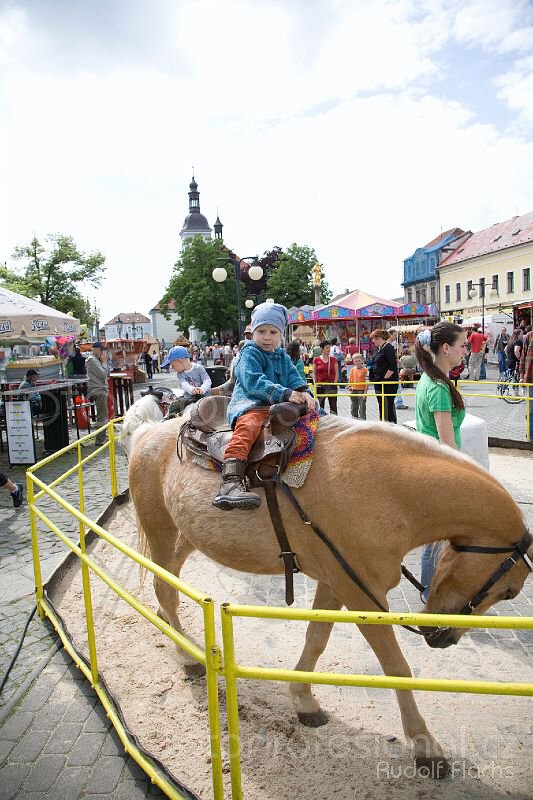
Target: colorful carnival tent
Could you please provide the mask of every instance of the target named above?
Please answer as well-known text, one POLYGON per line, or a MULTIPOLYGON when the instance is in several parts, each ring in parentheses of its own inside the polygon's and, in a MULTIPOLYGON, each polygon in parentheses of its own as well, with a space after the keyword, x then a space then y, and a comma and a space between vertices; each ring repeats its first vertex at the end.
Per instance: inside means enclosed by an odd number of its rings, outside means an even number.
POLYGON ((310 310, 309 306, 298 309, 290 309, 289 325, 298 326, 293 329, 293 334, 305 340, 336 337, 346 346, 349 338, 355 338, 360 350, 368 350, 370 346, 369 336, 372 330, 382 327, 388 328, 399 326, 402 322, 417 323, 426 323, 438 313, 436 307, 415 303, 403 304, 397 301, 387 300, 360 290, 356 290, 338 298, 335 302, 310 310))

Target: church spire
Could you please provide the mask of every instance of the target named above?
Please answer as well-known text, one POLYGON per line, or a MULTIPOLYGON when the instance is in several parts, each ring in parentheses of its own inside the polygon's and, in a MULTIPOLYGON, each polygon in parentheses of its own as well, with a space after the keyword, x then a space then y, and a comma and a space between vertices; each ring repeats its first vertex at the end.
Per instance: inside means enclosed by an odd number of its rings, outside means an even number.
POLYGON ((218 207, 217 209, 217 216, 216 220, 214 224, 215 239, 221 239, 223 238, 222 233, 223 224, 221 222, 219 218, 218 207))
POLYGON ((198 190, 198 185, 196 181, 193 173, 191 182, 189 188, 190 188, 189 195, 189 213, 200 213, 200 194, 198 190))

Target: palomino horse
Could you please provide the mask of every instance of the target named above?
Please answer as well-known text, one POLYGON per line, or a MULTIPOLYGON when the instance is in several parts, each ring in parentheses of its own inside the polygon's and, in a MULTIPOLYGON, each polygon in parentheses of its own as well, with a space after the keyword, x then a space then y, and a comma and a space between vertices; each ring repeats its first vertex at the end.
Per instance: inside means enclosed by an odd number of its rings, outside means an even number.
MULTIPOLYGON (((507 491, 489 473, 468 458, 421 435, 396 426, 354 421, 331 416, 321 419, 316 438, 314 461, 304 486, 294 492, 305 512, 327 535, 384 608, 387 592, 400 583, 402 558, 415 547, 442 539, 449 540, 439 563, 425 611, 459 614, 510 554, 492 553, 492 547, 513 550, 516 563, 496 581, 475 609, 481 614, 498 601, 516 596, 528 575, 527 559, 533 557, 532 538, 525 530, 521 512, 507 491), (366 500, 366 510, 354 525, 349 515, 338 513, 346 486, 355 487, 366 500), (456 551, 452 546, 476 546, 485 552, 456 551), (529 551, 521 556, 513 547, 519 540, 529 551), (390 465, 399 465, 402 479, 396 479, 390 465)), ((190 553, 196 549, 226 567, 257 574, 283 573, 277 543, 265 502, 258 510, 223 512, 210 504, 218 487, 219 475, 196 466, 186 452, 181 463, 176 456, 176 440, 182 418, 160 424, 148 424, 133 435, 129 472, 130 492, 138 515, 140 542, 148 545, 153 560, 177 576, 190 553)), ((278 499, 291 544, 303 572, 318 582, 313 608, 325 609, 377 610, 371 600, 359 589, 319 539, 301 519, 282 492, 278 499)), ((397 691, 404 731, 418 765, 428 767, 433 775, 444 775, 448 769, 440 745, 428 731, 411 691, 397 691)), ((399 647, 392 626, 361 625, 359 629, 378 657, 385 675, 411 676, 411 671, 399 647)), ((332 624, 310 622, 297 670, 312 671, 330 636, 332 624)), ((307 684, 290 684, 290 692, 300 721, 311 726, 328 721, 307 684)), ((159 613, 180 632, 177 591, 155 577, 155 590, 160 606, 159 613)), ((458 642, 466 629, 428 629, 427 643, 441 648, 458 642)), ((192 660, 183 653, 182 661, 187 668, 192 660)))

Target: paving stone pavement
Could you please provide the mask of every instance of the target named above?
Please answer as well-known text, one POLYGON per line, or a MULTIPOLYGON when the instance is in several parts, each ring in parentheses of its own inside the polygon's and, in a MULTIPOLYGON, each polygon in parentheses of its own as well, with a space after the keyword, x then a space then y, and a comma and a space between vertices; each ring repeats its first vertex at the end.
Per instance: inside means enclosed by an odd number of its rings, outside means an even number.
MULTIPOLYGON (((22 649, 0 699, 0 800, 77 800, 81 798, 123 800, 162 795, 124 751, 117 736, 99 705, 94 691, 72 664, 68 655, 58 647, 58 638, 49 624, 34 617, 30 624, 22 649)), ((14 510, 6 492, 0 496, 0 676, 4 674, 19 641, 30 612, 34 608, 31 544, 27 506, 14 510)), ((523 423, 525 403, 514 406, 474 396, 468 400, 469 410, 486 419, 492 434, 523 440, 525 436, 523 423)), ((107 507, 109 500, 108 459, 103 454, 86 466, 86 506, 88 515, 95 518, 107 507)), ((533 631, 479 631, 469 634, 473 645, 481 649, 490 642, 524 657, 533 658, 533 631)), ((250 601, 283 606, 283 582, 281 578, 246 576, 246 587, 238 602, 250 601)), ((44 579, 50 574, 65 555, 65 546, 39 522, 40 540, 44 579)), ((511 602, 499 604, 497 613, 533 616, 533 583, 530 579, 518 597, 511 602)), ((403 583, 389 594, 391 609, 399 611, 415 611, 420 609, 418 594, 410 584, 403 583)), ((51 501, 44 499, 40 505, 73 541, 78 541, 77 523, 51 501)), ((503 480, 523 509, 529 526, 533 528, 532 494, 524 481, 503 480)), ((43 469, 44 478, 48 483, 74 463, 73 457, 66 456, 43 469)), ((79 498, 76 477, 72 476, 58 491, 77 507, 79 498)), ((299 596, 312 602, 313 582, 299 574, 294 582, 299 596)), ((116 460, 120 490, 127 487, 127 463, 120 452, 116 460)), ((24 482, 24 472, 18 468, 9 470, 4 452, 0 457, 0 470, 8 473, 12 479, 24 482)), ((411 397, 411 409, 399 413, 399 421, 410 419, 414 413, 414 403, 411 397)), ((159 375, 152 383, 173 385, 172 376, 159 375)), ((349 416, 349 398, 340 398, 340 413, 349 416)), ((406 564, 418 573, 418 557, 412 553, 406 564)), ((369 397, 369 418, 377 417, 377 403, 369 397)), ((528 459, 523 466, 531 472, 532 462, 528 459)))

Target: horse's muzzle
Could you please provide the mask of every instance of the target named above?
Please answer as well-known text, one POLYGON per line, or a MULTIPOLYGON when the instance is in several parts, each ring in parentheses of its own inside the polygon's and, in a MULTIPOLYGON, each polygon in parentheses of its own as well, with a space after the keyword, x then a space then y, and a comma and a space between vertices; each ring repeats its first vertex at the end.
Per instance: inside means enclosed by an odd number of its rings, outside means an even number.
POLYGON ((447 627, 440 627, 420 626, 420 630, 423 634, 426 642, 429 647, 443 649, 455 644, 457 644, 462 632, 460 629, 447 627))

